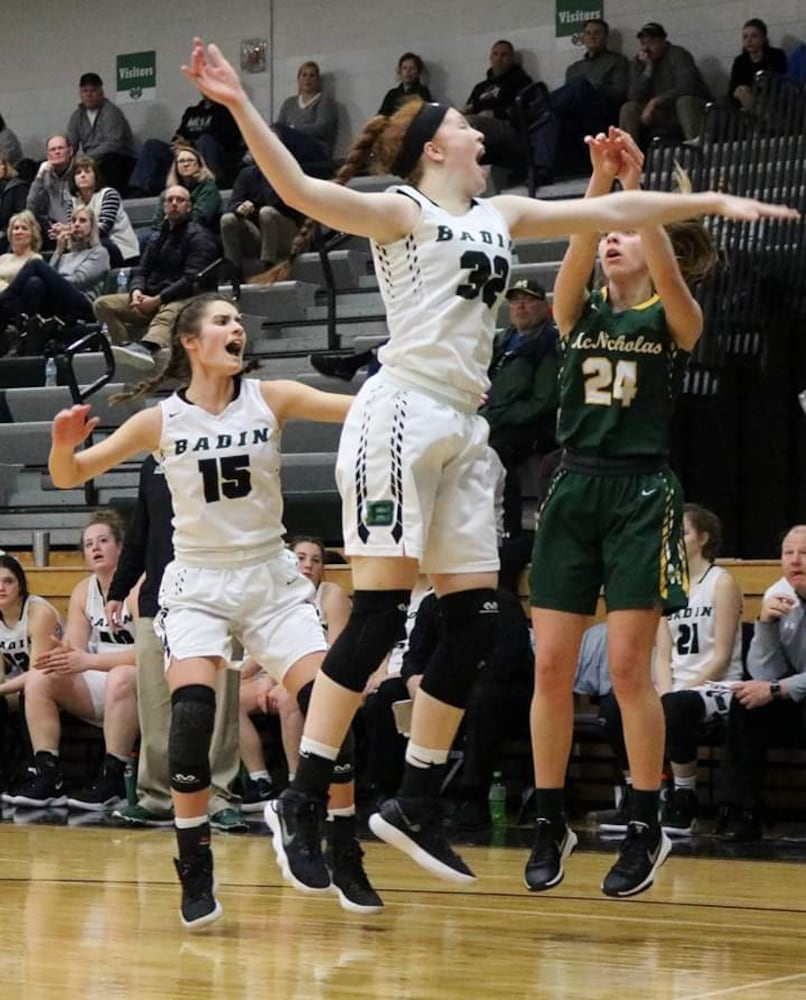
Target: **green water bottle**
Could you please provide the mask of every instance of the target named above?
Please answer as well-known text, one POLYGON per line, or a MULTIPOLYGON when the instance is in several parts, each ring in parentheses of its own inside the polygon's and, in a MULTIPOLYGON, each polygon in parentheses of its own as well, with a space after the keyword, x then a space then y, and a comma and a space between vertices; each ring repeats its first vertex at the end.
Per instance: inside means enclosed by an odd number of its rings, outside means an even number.
POLYGON ((489 792, 488 800, 491 819, 493 826, 504 826, 507 820, 506 803, 507 795, 506 788, 502 780, 502 775, 500 771, 496 771, 493 775, 493 780, 489 792))

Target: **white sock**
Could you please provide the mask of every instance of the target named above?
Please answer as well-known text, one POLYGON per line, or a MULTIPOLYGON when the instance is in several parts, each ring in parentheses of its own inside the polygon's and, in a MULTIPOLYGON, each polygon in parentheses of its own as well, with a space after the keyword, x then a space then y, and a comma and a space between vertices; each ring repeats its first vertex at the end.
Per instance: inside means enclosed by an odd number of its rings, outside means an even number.
POLYGON ((177 829, 189 829, 201 826, 208 822, 208 817, 205 813, 205 815, 189 818, 180 817, 176 816, 174 822, 177 829))
POLYGON ((299 753, 301 757, 308 756, 312 754, 328 760, 335 761, 339 753, 339 747, 334 747, 307 737, 303 736, 300 742, 299 753))
POLYGON ((409 740, 405 753, 405 761, 412 766, 423 769, 445 764, 447 761, 449 753, 449 749, 434 749, 422 747, 409 740))
POLYGON ((251 771, 248 772, 248 776, 254 783, 261 779, 265 780, 270 782, 270 777, 268 771, 264 769, 265 770, 251 771))
POLYGON ((327 816, 328 821, 331 821, 338 817, 343 817, 348 818, 354 816, 356 812, 355 804, 345 807, 333 809, 328 809, 327 816))
POLYGON ((697 783, 697 777, 696 774, 690 777, 674 777, 674 785, 675 789, 682 789, 695 790, 697 783))

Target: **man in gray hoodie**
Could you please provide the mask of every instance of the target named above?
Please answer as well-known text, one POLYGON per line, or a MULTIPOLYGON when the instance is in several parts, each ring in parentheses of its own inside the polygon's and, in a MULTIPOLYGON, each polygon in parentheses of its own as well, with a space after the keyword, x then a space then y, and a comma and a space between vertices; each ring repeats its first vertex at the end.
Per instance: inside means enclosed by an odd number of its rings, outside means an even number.
POLYGON ((781 564, 785 579, 791 589, 780 586, 773 587, 765 594, 747 657, 747 667, 752 679, 741 683, 734 690, 726 733, 725 750, 718 777, 718 800, 722 808, 722 833, 730 839, 747 841, 760 838, 762 834, 760 817, 767 750, 769 746, 802 746, 806 740, 806 564, 806 525, 796 525, 789 530, 782 543, 781 564))

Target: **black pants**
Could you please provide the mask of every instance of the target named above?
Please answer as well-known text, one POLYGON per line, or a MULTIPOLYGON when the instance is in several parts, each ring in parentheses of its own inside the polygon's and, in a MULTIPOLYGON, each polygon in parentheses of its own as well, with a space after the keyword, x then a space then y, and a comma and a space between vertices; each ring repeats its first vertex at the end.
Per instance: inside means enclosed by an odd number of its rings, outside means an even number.
POLYGON ((717 799, 722 804, 730 804, 748 810, 757 810, 762 803, 767 751, 770 746, 780 747, 803 746, 806 741, 806 718, 804 714, 804 704, 787 700, 775 701, 755 709, 746 709, 734 696, 730 708, 723 756, 717 779, 717 799))
POLYGON ((669 760, 674 763, 684 764, 696 761, 699 742, 699 725, 705 718, 705 703, 697 692, 689 690, 665 693, 661 699, 666 722, 666 744, 669 760))
POLYGON ((506 471, 503 503, 504 507, 504 531, 512 539, 522 532, 522 492, 518 468, 531 454, 544 455, 557 447, 552 432, 539 424, 534 425, 510 426, 491 428, 489 436, 489 444, 497 453, 506 471))
POLYGON ((529 711, 532 693, 531 685, 503 683, 482 672, 472 689, 457 743, 464 753, 458 791, 462 797, 486 796, 499 760, 500 747, 508 739, 529 738, 529 711))

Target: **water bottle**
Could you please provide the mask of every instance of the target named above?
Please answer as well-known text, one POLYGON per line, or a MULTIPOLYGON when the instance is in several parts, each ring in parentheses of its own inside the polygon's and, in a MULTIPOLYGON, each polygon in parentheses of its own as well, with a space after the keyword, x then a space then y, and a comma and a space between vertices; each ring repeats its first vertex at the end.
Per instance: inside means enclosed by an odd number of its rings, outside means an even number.
POLYGON ((491 819, 493 826, 501 826, 505 825, 507 820, 506 803, 507 795, 506 788, 502 780, 502 775, 500 771, 496 771, 493 775, 493 781, 490 787, 488 799, 491 819))
POLYGON ((126 271, 121 269, 117 272, 116 282, 117 292, 120 294, 127 294, 128 292, 129 279, 126 271))
POLYGON ((44 383, 46 387, 54 387, 58 385, 58 373, 57 364, 55 358, 51 355, 46 358, 45 367, 45 381, 44 383))
POLYGON ((132 751, 129 755, 124 768, 124 780, 128 805, 137 805, 138 755, 136 751, 132 751))

